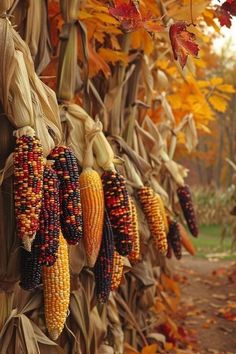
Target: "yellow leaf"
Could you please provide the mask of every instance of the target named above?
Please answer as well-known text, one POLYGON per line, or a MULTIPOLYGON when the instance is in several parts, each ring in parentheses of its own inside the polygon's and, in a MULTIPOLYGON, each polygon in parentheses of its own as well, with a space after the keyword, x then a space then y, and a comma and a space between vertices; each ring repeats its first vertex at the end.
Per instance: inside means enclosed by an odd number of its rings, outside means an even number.
POLYGON ((178 298, 180 295, 180 291, 178 283, 173 280, 163 273, 161 275, 161 282, 165 289, 168 290, 172 290, 176 295, 178 298))
POLYGON ((220 85, 221 83, 222 85, 223 79, 219 77, 214 77, 216 78, 212 78, 211 81, 210 79, 211 85, 216 86, 220 85))
POLYGON ((202 124, 198 124, 197 127, 197 129, 201 130, 208 134, 211 134, 211 131, 206 125, 202 124))
POLYGON ((215 110, 219 111, 220 112, 225 112, 227 110, 228 104, 226 100, 221 97, 217 95, 212 95, 209 99, 209 101, 215 110))
POLYGON ((169 350, 173 349, 173 343, 169 342, 167 342, 164 344, 165 350, 169 350))
POLYGON ((96 16, 98 20, 103 22, 107 24, 111 24, 118 25, 119 23, 116 19, 108 14, 101 13, 97 13, 96 16))
POLYGON ((128 64, 128 56, 126 53, 119 51, 114 50, 107 48, 100 48, 98 52, 101 57, 107 62, 114 64, 119 61, 123 62, 124 64, 128 64))
POLYGON ((234 87, 232 85, 228 84, 224 84, 217 86, 217 89, 222 92, 231 93, 235 93, 236 91, 234 87))
POLYGON ((143 348, 141 354, 157 354, 158 346, 157 344, 151 344, 153 345, 146 346, 143 348))
POLYGON ((210 83, 207 81, 206 81, 201 80, 197 81, 197 83, 200 88, 204 88, 209 87, 210 83))

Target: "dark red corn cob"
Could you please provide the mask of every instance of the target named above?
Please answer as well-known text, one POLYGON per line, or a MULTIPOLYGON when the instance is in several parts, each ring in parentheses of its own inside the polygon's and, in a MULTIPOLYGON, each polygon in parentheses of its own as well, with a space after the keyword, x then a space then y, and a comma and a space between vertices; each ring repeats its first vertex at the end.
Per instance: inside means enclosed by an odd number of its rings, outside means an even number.
POLYGON ((116 249, 121 255, 129 255, 132 249, 132 240, 131 235, 132 219, 129 201, 128 193, 126 187, 126 183, 125 179, 122 175, 115 171, 107 171, 102 174, 102 179, 104 191, 105 206, 107 210, 112 227, 113 231, 116 249))
POLYGON ((29 252, 22 248, 21 251, 21 271, 20 286, 25 290, 31 290, 35 288, 41 284, 41 279, 42 267, 39 261, 39 255, 40 251, 39 246, 39 233, 37 233, 35 238, 32 244, 31 252, 29 252))
POLYGON ((181 259, 182 255, 182 246, 180 232, 179 228, 178 223, 174 221, 170 221, 169 224, 169 230, 167 238, 168 238, 168 245, 170 245, 173 251, 175 256, 177 260, 181 259))
POLYGON ((188 185, 183 185, 185 186, 180 186, 177 190, 178 199, 182 209, 185 218, 189 229, 192 235, 196 237, 197 237, 199 232, 197 219, 193 203, 190 189, 188 185))
POLYGON ((58 176, 60 183, 60 218, 61 228, 63 235, 69 244, 77 244, 82 237, 83 234, 82 229, 82 211, 80 198, 79 181, 79 176, 80 168, 77 160, 74 154, 70 148, 64 146, 60 146, 53 149, 47 159, 53 161, 52 167, 56 172, 58 176))
POLYGON ((29 251, 30 251, 33 240, 39 227, 39 217, 42 199, 43 173, 43 149, 37 137, 24 135, 16 140, 16 145, 13 156, 14 168, 14 189, 15 211, 17 226, 17 234, 22 240, 24 247, 29 251))
POLYGON ((166 257, 169 259, 173 258, 172 257, 172 249, 170 241, 168 239, 168 247, 166 257))
POLYGON ((57 252, 59 244, 60 220, 59 193, 59 181, 56 173, 50 166, 45 166, 43 178, 43 198, 41 211, 40 215, 39 240, 39 261, 41 265, 50 266, 54 264, 56 260, 57 256, 57 252))
POLYGON ((104 220, 103 233, 101 246, 97 260, 93 269, 94 275, 95 275, 96 293, 98 301, 102 303, 107 303, 111 289, 112 273, 113 266, 114 248, 114 237, 111 224, 109 218, 107 211, 105 209, 104 220))

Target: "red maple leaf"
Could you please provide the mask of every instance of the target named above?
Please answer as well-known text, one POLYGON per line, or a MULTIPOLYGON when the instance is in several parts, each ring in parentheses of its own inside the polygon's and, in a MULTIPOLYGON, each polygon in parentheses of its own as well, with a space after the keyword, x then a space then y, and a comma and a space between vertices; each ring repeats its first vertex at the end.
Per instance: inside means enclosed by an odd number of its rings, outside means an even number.
POLYGON ((215 12, 215 17, 218 18, 219 21, 221 26, 225 26, 229 28, 231 27, 231 22, 232 16, 236 16, 236 0, 226 0, 221 6, 217 6, 215 12))
POLYGON ((169 35, 175 60, 178 60, 182 68, 186 65, 188 55, 193 55, 191 56, 197 57, 199 49, 199 47, 196 42, 195 43, 196 38, 195 34, 192 33, 187 30, 187 24, 184 22, 180 21, 170 26, 169 33, 169 35))
POLYGON ((150 13, 143 16, 139 10, 139 8, 133 0, 126 1, 118 0, 115 3, 115 7, 110 7, 109 12, 112 16, 118 19, 121 24, 121 26, 126 32, 130 32, 136 30, 140 28, 145 28, 149 32, 155 31, 159 31, 163 28, 156 23, 155 19, 153 19, 150 13))

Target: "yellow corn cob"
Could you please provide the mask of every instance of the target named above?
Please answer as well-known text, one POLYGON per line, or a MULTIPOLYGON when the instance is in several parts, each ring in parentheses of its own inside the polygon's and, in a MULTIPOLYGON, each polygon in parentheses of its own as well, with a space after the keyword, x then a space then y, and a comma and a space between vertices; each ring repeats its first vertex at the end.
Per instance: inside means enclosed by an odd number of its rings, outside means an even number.
POLYGON ((103 188, 102 184, 101 179, 98 173, 90 168, 86 168, 80 175, 79 180, 81 191, 81 199, 83 218, 84 242, 87 258, 88 266, 93 267, 97 259, 101 244, 103 228, 104 214, 104 199, 103 188))
POLYGON ((50 267, 43 266, 43 278, 44 300, 46 326, 48 330, 50 337, 54 340, 56 340, 62 331, 66 320, 69 303, 70 293, 70 279, 69 268, 68 247, 64 237, 60 233, 59 240, 58 257, 55 263, 50 267))
POLYGON ((132 221, 131 228, 132 249, 128 257, 130 262, 133 264, 134 263, 138 261, 140 257, 140 238, 138 224, 137 212, 135 204, 132 198, 129 195, 129 200, 131 212, 132 221))
POLYGON ((122 279, 123 273, 124 261, 124 257, 120 255, 117 251, 114 252, 113 265, 112 275, 111 290, 113 291, 117 289, 120 285, 122 279))
POLYGON ((160 204, 160 199, 150 187, 143 187, 138 190, 138 197, 143 210, 145 215, 147 219, 148 225, 156 247, 159 252, 164 255, 166 254, 168 247, 167 238, 165 228, 165 224, 163 218, 162 206, 160 204))
POLYGON ((158 194, 155 194, 156 198, 158 198, 161 210, 162 216, 164 222, 166 234, 168 233, 169 229, 169 225, 166 212, 165 209, 164 203, 163 202, 161 198, 158 194))

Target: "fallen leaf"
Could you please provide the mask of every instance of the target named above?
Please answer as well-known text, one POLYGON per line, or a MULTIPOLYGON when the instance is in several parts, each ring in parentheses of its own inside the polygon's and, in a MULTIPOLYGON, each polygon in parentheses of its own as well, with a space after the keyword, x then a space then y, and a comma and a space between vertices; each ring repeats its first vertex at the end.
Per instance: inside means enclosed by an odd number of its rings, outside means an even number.
POLYGON ((141 354, 156 354, 158 349, 158 345, 157 344, 154 344, 146 346, 142 349, 141 354))
POLYGON ((197 57, 199 49, 199 46, 195 42, 196 38, 195 34, 188 31, 186 22, 179 21, 174 24, 170 26, 169 35, 175 60, 178 60, 182 68, 186 65, 188 55, 193 55, 191 56, 197 57))

